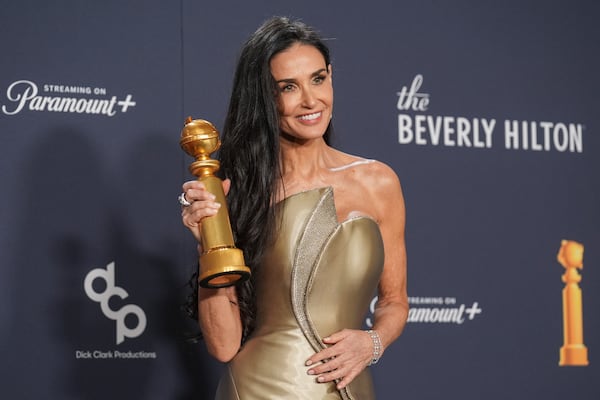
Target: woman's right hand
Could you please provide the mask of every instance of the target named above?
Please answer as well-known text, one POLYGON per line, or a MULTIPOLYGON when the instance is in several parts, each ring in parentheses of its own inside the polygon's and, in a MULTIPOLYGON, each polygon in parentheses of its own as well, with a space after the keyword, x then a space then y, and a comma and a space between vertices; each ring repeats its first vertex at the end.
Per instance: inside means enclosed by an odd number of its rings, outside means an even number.
MULTIPOLYGON (((186 206, 182 206, 182 219, 183 225, 187 227, 192 233, 198 242, 201 243, 201 222, 204 218, 215 215, 218 211, 221 205, 215 201, 215 197, 212 193, 208 192, 204 184, 197 180, 193 180, 184 183, 182 188, 185 199, 192 205, 186 206)), ((229 191, 230 185, 230 179, 223 180, 223 189, 226 196, 229 191)))

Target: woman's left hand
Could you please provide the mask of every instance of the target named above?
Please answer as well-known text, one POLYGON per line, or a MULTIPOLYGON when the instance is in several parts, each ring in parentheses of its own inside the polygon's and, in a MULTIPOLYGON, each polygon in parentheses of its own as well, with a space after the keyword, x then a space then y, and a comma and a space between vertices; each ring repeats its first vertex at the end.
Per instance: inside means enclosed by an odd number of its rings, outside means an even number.
POLYGON ((307 360, 306 365, 311 367, 308 371, 308 375, 315 375, 318 382, 337 381, 337 388, 341 389, 348 385, 372 360, 373 352, 373 343, 371 337, 366 331, 345 329, 329 336, 323 339, 323 343, 330 346, 325 349, 315 354, 307 360))

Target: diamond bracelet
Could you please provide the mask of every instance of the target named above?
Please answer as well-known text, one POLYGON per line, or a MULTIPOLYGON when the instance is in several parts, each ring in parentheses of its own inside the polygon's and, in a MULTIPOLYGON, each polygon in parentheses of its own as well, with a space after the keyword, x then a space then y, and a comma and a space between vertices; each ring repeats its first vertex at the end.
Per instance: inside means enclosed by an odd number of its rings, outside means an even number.
POLYGON ((373 343, 373 351, 372 358, 368 365, 369 366, 376 364, 379 360, 381 353, 382 347, 380 338, 377 332, 373 330, 367 330, 367 332, 370 336, 371 339, 373 343))

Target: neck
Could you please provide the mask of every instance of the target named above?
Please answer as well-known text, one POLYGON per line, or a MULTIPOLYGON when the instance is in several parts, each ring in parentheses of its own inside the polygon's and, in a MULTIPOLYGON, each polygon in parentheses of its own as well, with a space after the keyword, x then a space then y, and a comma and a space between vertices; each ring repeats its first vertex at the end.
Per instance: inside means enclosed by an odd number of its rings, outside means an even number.
POLYGON ((315 173, 326 165, 326 159, 329 147, 322 138, 307 140, 302 140, 281 136, 280 141, 281 161, 283 175, 288 176, 292 174, 299 177, 301 176, 308 177, 315 173))

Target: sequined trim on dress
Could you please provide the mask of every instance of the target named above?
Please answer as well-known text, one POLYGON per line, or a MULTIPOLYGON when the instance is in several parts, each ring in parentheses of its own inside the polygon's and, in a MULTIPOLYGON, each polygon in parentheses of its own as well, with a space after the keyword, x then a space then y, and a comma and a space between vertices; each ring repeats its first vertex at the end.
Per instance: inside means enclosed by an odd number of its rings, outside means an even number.
MULTIPOLYGON (((324 248, 329 241, 333 233, 339 229, 340 224, 338 223, 332 188, 328 187, 323 189, 321 197, 309 217, 304 231, 299 240, 292 269, 291 293, 292 307, 301 330, 313 348, 317 352, 325 348, 323 343, 309 319, 306 305, 308 292, 311 285, 316 266, 324 248)), ((351 395, 348 386, 339 392, 343 400, 352 400, 355 398, 351 395)))
POLYGON ((292 307, 297 320, 302 331, 315 351, 321 351, 324 347, 319 337, 317 337, 307 320, 306 303, 307 286, 316 261, 326 240, 337 227, 337 217, 335 209, 326 203, 333 201, 333 191, 330 187, 325 189, 318 203, 313 210, 309 217, 303 233, 299 240, 299 244, 296 250, 292 270, 291 293, 292 307))

